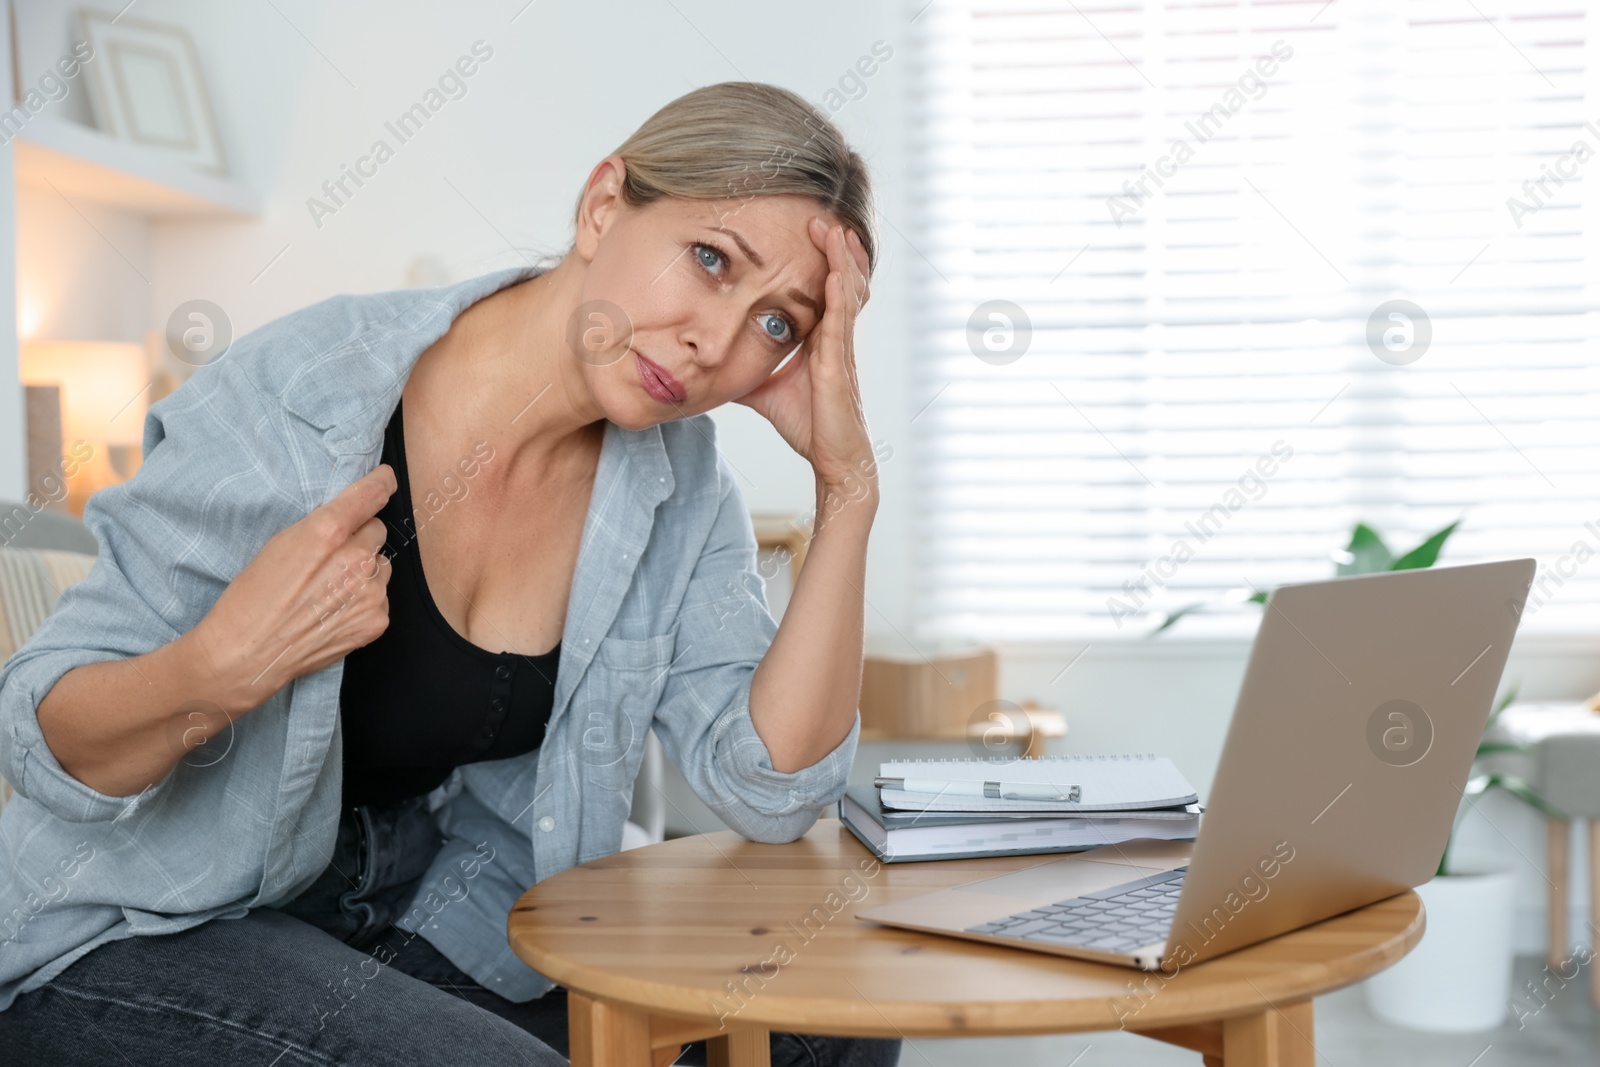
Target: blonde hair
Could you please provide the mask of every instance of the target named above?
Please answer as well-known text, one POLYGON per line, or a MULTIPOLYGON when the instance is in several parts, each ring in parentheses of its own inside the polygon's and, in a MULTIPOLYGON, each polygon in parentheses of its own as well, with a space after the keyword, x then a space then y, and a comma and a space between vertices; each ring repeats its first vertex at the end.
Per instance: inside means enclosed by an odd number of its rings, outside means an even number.
MULTIPOLYGON (((878 244, 870 179, 866 165, 825 115, 792 91, 764 83, 735 81, 695 89, 660 108, 615 150, 627 167, 621 196, 628 205, 639 208, 664 197, 715 200, 764 195, 797 194, 811 199, 859 236, 867 254, 869 277, 876 265, 878 244)), ((581 192, 574 210, 575 222, 583 201, 581 192)))

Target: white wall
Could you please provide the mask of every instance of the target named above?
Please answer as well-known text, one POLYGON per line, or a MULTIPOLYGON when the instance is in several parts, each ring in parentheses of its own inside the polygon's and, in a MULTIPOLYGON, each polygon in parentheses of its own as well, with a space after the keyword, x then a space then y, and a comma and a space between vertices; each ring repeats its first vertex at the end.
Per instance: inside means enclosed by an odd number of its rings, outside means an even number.
POLYGON ((151 223, 145 217, 79 199, 70 204, 53 191, 25 187, 17 189, 16 254, 20 270, 17 303, 20 329, 26 337, 144 342, 146 329, 150 326, 153 290, 140 275, 151 276, 155 270, 151 223))
MULTIPOLYGON (((873 436, 893 448, 869 560, 867 627, 871 635, 913 634, 910 491, 916 459, 909 433, 907 287, 917 255, 896 232, 915 234, 905 144, 909 6, 829 0, 797 7, 680 0, 673 4, 505 2, 476 5, 280 0, 274 5, 142 0, 129 16, 182 23, 197 42, 234 173, 267 196, 259 221, 153 223, 102 210, 86 212, 151 279, 145 286, 88 226, 36 194, 23 195, 18 254, 72 285, 41 319, 41 335, 135 338, 188 298, 208 298, 226 309, 238 334, 331 293, 402 287, 418 259, 432 256, 454 280, 519 262, 514 247, 541 253, 566 247, 572 203, 590 169, 658 106, 701 83, 743 78, 785 85, 815 102, 879 39, 896 54, 834 118, 874 168, 883 218, 881 263, 858 339, 862 389, 873 436), (383 124, 411 104, 479 38, 495 50, 460 100, 451 101, 337 213, 315 225, 304 201, 384 134, 383 124)), ((1097 646, 1052 684, 1079 647, 1007 646, 1002 660, 1002 696, 1063 706, 1072 728, 1060 751, 1153 750, 1169 754, 1205 794, 1247 652, 1243 642, 1196 642, 1175 634, 1159 643, 1097 646)), ((813 506, 810 474, 758 415, 735 405, 717 415, 725 446, 749 481, 742 486, 753 508, 805 510, 813 506)), ((1501 856, 1524 872, 1522 945, 1541 943, 1542 834, 1533 819, 1496 801, 1485 809, 1498 830, 1473 820, 1465 844, 1501 856)), ((1600 663, 1589 644, 1522 642, 1506 674, 1530 697, 1580 697, 1600 688, 1600 663)), ((24 0, 19 11, 25 77, 67 49, 69 3, 24 0)), ((20 440, 0 432, 0 490, 21 471, 20 440)), ((856 778, 868 777, 886 746, 863 746, 856 778)), ((81 93, 62 102, 63 113, 86 119, 81 93)), ((699 818, 690 798, 675 794, 684 811, 678 822, 699 818)), ((894 754, 940 751, 927 746, 893 746, 894 754)))

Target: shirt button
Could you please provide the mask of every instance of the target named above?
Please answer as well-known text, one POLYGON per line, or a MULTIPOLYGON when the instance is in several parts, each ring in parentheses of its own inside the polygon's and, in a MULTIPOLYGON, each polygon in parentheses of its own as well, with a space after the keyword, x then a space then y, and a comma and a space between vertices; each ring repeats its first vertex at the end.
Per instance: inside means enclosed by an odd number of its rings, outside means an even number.
POLYGON ((491 710, 498 712, 503 711, 506 705, 504 699, 497 697, 490 702, 491 710))
POLYGON ((511 677, 512 669, 509 665, 501 664, 495 668, 495 676, 503 680, 511 677))
POLYGON ((549 832, 553 830, 555 826, 555 821, 551 816, 545 815, 538 820, 538 828, 543 832, 549 832))

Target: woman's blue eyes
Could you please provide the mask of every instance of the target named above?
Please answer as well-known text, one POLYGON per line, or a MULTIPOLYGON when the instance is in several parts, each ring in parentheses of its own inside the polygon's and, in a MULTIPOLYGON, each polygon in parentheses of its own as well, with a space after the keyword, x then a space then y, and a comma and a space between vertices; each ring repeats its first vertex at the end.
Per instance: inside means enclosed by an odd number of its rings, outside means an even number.
MULTIPOLYGON (((717 246, 704 243, 696 243, 691 246, 697 261, 706 272, 716 278, 713 266, 718 259, 724 264, 729 262, 728 256, 717 246), (708 264, 702 253, 711 253, 712 264, 708 264)), ((783 335, 772 333, 769 327, 763 329, 769 339, 777 343, 788 345, 793 343, 797 338, 798 329, 787 316, 775 312, 765 313, 762 317, 771 320, 777 320, 787 332, 783 335)))
POLYGON ((762 316, 770 320, 776 320, 786 332, 786 336, 779 336, 771 333, 770 329, 766 329, 767 336, 780 344, 787 344, 793 341, 795 332, 791 324, 782 316, 776 313, 766 313, 762 316))
POLYGON ((719 259, 726 261, 727 257, 709 245, 694 245, 694 254, 701 262, 701 266, 708 270, 715 266, 715 262, 719 259), (712 264, 709 264, 701 258, 702 251, 708 251, 712 256, 712 264))

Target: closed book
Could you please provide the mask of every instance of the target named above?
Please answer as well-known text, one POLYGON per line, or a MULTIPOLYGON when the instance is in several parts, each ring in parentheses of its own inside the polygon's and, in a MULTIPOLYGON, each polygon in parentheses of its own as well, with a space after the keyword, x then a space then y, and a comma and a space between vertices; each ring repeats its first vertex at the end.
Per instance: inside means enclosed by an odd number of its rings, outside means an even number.
POLYGON ((1198 832, 1201 807, 1195 804, 1174 810, 1159 810, 1130 813, 1053 813, 1022 816, 1013 814, 985 815, 896 811, 884 808, 873 785, 850 786, 840 802, 839 816, 843 824, 884 862, 891 862, 1073 852, 1141 838, 1168 840, 1193 840, 1198 832))

